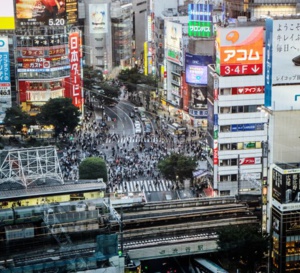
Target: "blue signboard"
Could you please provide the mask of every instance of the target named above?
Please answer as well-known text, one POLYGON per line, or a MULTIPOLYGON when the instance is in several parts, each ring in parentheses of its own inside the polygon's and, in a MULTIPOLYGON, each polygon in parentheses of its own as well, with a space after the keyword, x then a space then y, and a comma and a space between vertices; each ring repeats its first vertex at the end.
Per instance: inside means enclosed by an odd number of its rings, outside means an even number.
POLYGON ((249 131, 262 130, 264 129, 264 123, 254 123, 252 124, 241 124, 231 125, 231 132, 245 131, 249 131))
POLYGON ((213 59, 212 56, 208 56, 194 55, 186 52, 185 57, 186 77, 186 81, 188 84, 201 85, 207 85, 207 65, 213 63, 213 59))
POLYGON ((265 65, 265 106, 267 107, 271 107, 272 105, 272 101, 271 103, 272 97, 272 54, 273 46, 272 48, 273 30, 273 20, 271 19, 267 19, 266 22, 266 44, 265 65))
POLYGON ((208 22, 212 22, 212 13, 213 5, 207 4, 189 4, 188 7, 188 11, 189 21, 195 21, 208 22))

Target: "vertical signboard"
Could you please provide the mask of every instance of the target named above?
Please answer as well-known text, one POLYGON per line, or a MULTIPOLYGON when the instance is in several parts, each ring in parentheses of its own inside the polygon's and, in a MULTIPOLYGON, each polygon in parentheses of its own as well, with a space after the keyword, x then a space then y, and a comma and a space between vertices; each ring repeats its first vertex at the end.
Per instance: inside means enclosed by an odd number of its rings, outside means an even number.
POLYGON ((266 23, 266 44, 265 65, 265 104, 266 108, 271 106, 272 82, 272 59, 273 43, 272 39, 273 33, 273 20, 267 18, 266 23))
POLYGON ((77 23, 78 19, 78 0, 66 0, 66 20, 68 25, 73 25, 77 23))
POLYGON ((213 6, 208 4, 189 4, 188 7, 188 14, 189 18, 188 27, 188 36, 195 37, 211 37, 213 33, 212 30, 212 14, 213 6))
POLYGON ((166 24, 166 29, 165 34, 166 40, 165 38, 166 44, 167 56, 166 56, 168 60, 183 66, 182 49, 182 25, 174 22, 167 21, 166 24))
POLYGON ((10 72, 9 51, 8 38, 9 37, 0 37, 0 123, 3 123, 5 116, 6 109, 11 107, 11 93, 10 72))
POLYGON ((264 32, 263 27, 249 27, 229 28, 225 28, 217 27, 216 48, 216 71, 219 75, 224 76, 254 75, 259 75, 263 73, 263 38, 264 32))
POLYGON ((72 101, 74 105, 80 109, 81 109, 82 103, 81 82, 81 36, 79 31, 74 31, 76 32, 71 32, 69 36, 69 49, 70 69, 70 73, 69 92, 68 97, 72 98, 72 101))
POLYGON ((5 0, 5 4, 1 5, 0 14, 0 30, 14 30, 15 28, 14 8, 14 0, 5 0))
POLYGON ((107 33, 108 31, 108 5, 106 4, 89 4, 89 20, 90 33, 94 34, 107 33))

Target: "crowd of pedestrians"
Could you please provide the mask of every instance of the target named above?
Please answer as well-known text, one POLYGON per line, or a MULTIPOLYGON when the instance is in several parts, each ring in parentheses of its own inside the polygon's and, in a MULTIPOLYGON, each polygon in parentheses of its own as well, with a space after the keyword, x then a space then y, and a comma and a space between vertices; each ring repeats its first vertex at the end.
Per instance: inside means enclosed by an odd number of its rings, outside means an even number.
MULTIPOLYGON (((191 156, 198 160, 204 160, 205 153, 199 139, 193 138, 198 133, 194 130, 180 137, 175 137, 166 130, 154 130, 153 135, 129 136, 120 135, 111 131, 105 122, 96 122, 94 111, 86 111, 84 121, 79 129, 77 129, 73 135, 64 135, 61 140, 65 142, 65 147, 60 158, 62 172, 64 180, 75 180, 79 179, 79 165, 82 160, 88 157, 97 156, 101 157, 107 162, 108 174, 108 181, 107 185, 111 191, 115 191, 121 184, 126 191, 128 181, 141 180, 152 180, 154 185, 159 183, 163 178, 159 172, 158 167, 158 162, 174 152, 191 156), (137 141, 129 142, 133 137, 137 141), (108 145, 106 140, 110 140, 110 145, 108 145), (122 143, 118 140, 123 139, 122 143)), ((168 185, 173 190, 176 185, 175 182, 168 185)), ((144 190, 137 185, 136 190, 144 190)))

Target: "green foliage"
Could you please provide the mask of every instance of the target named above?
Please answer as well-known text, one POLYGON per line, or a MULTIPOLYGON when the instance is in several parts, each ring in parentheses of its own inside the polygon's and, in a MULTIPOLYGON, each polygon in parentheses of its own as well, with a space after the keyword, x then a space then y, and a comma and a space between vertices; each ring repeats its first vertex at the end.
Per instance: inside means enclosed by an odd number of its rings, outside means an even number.
POLYGON ((15 107, 8 108, 6 111, 6 115, 4 119, 5 126, 12 127, 13 131, 15 128, 15 131, 21 131, 22 128, 24 124, 28 126, 31 125, 35 124, 35 122, 33 118, 28 114, 26 112, 22 111, 21 107, 17 106, 13 106, 15 107))
POLYGON ((160 161, 159 160, 158 167, 159 169, 166 178, 175 181, 177 178, 181 181, 188 178, 192 179, 193 177, 193 171, 196 169, 197 165, 196 160, 195 160, 191 157, 180 154, 174 153, 171 154, 171 155, 160 161))
POLYGON ((107 182, 107 170, 105 161, 101 158, 97 157, 89 157, 82 161, 79 166, 79 175, 80 179, 94 179, 103 178, 103 182, 107 182))
POLYGON ((230 259, 232 263, 236 263, 240 268, 244 267, 247 272, 254 272, 256 266, 262 262, 263 254, 267 252, 269 239, 267 236, 263 236, 259 226, 249 225, 238 226, 227 226, 222 228, 217 232, 218 236, 218 241, 217 243, 220 251, 223 252, 227 259, 230 259))
POLYGON ((131 92, 136 91, 136 84, 140 84, 142 83, 151 86, 156 87, 157 84, 156 81, 155 77, 151 75, 145 75, 141 73, 139 73, 137 68, 133 68, 131 69, 126 69, 121 71, 118 76, 118 79, 124 82, 127 87, 128 91, 131 92))
POLYGON ((55 127, 55 131, 56 135, 63 131, 66 127, 66 132, 70 133, 74 131, 79 122, 80 110, 72 104, 72 98, 56 98, 54 99, 50 99, 46 104, 41 107, 41 111, 36 117, 40 124, 45 125, 52 125, 55 127))

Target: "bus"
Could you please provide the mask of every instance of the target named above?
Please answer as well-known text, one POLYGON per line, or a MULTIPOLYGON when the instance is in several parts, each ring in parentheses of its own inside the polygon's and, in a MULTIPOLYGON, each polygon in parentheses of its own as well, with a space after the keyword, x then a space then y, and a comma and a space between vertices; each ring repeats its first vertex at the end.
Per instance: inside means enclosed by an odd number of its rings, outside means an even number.
POLYGON ((190 272, 197 273, 228 273, 228 271, 227 271, 218 265, 207 259, 201 258, 196 258, 192 260, 192 271, 190 272))
POLYGON ((166 125, 168 126, 167 129, 169 133, 173 136, 178 136, 185 135, 186 133, 186 127, 184 127, 177 123, 174 123, 166 125))

